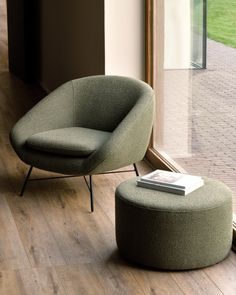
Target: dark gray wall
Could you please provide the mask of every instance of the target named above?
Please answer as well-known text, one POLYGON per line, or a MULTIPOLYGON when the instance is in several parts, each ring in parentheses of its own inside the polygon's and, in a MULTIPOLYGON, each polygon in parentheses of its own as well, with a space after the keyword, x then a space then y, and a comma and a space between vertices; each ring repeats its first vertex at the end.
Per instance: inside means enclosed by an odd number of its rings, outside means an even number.
POLYGON ((39 0, 29 1, 31 0, 7 0, 8 28, 8 41, 9 63, 9 67, 10 71, 22 79, 28 82, 33 82, 36 78, 37 57, 37 53, 38 23, 38 6, 39 0))
POLYGON ((11 71, 22 79, 32 82, 36 81, 42 85, 47 91, 51 91, 66 81, 85 76, 105 73, 104 8, 104 0, 33 0, 7 0, 8 8, 9 52, 9 65, 11 71))
POLYGON ((64 0, 42 0, 40 17, 41 21, 40 28, 41 33, 40 36, 40 59, 41 69, 39 79, 43 87, 47 90, 51 90, 68 80, 85 76, 105 73, 104 24, 104 0, 72 0, 68 1, 64 0))

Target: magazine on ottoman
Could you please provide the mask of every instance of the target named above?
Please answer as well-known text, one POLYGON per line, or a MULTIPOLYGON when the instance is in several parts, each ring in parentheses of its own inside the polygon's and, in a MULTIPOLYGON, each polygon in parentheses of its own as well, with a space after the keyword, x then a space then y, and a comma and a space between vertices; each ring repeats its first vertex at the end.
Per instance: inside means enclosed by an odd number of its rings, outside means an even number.
POLYGON ((199 188, 204 185, 204 181, 201 176, 196 176, 192 175, 173 172, 158 169, 148 174, 143 176, 136 181, 138 186, 150 189, 162 191, 182 195, 186 195, 199 188))

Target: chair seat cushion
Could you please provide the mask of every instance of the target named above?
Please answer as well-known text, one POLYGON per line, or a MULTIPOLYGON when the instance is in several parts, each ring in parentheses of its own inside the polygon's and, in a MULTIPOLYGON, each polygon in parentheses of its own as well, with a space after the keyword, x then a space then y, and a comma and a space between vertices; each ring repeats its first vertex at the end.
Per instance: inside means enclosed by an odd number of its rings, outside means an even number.
POLYGON ((40 151, 69 156, 87 157, 92 153, 101 147, 105 141, 107 141, 111 134, 110 132, 79 127, 72 127, 66 128, 56 129, 38 133, 31 136, 27 139, 26 143, 29 148, 35 149, 40 151))

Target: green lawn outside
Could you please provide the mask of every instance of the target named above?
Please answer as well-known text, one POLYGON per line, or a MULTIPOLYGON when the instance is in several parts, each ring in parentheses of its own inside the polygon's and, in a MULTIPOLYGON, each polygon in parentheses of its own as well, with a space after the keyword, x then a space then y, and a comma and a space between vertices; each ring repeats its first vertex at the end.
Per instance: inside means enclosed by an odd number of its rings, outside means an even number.
POLYGON ((225 44, 232 47, 236 47, 236 0, 207 0, 208 10, 208 36, 209 38, 225 44))

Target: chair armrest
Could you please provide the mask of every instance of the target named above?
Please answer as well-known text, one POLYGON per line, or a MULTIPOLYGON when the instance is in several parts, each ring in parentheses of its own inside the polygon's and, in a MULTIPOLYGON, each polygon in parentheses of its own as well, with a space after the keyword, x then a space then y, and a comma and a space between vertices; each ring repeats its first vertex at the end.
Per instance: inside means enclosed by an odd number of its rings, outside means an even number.
POLYGON ((12 129, 10 133, 10 139, 11 143, 18 155, 28 137, 36 133, 52 129, 70 127, 74 125, 73 102, 74 97, 73 91, 73 87, 71 82, 67 82, 55 90, 43 99, 37 104, 18 121, 12 129))

